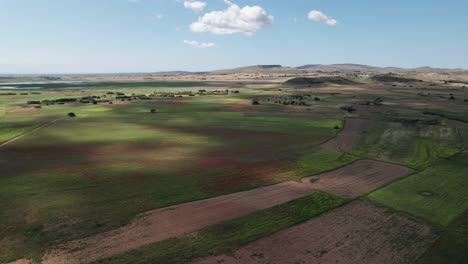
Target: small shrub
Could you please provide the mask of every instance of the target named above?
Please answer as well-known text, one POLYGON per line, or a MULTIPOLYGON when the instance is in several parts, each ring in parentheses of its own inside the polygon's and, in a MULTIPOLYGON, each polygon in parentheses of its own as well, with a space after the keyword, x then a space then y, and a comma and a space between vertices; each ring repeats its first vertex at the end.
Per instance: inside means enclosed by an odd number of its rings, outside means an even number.
POLYGON ((153 113, 157 113, 157 110, 153 108, 153 109, 150 110, 150 113, 155 114, 153 113))
POLYGON ((376 98, 373 102, 374 105, 378 106, 382 105, 383 100, 380 98, 376 98))
POLYGON ((72 112, 71 112, 66 115, 69 117, 76 117, 76 114, 72 112))
POLYGON ((257 99, 253 99, 252 101, 252 105, 259 105, 259 101, 257 99))
POLYGON ((341 109, 346 111, 350 113, 352 113, 356 111, 356 109, 352 106, 344 106, 339 109, 341 109))

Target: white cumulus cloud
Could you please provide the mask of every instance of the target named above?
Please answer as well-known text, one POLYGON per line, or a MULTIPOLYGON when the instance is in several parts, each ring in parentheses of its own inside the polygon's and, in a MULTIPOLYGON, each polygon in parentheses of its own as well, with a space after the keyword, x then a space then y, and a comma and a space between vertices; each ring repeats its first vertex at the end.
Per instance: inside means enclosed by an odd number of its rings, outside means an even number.
POLYGON ((333 26, 337 25, 338 21, 334 19, 330 17, 329 17, 322 12, 317 10, 313 10, 308 13, 308 18, 318 23, 327 24, 325 25, 333 26))
POLYGON ((200 42, 196 41, 184 40, 183 42, 188 45, 192 47, 199 48, 208 48, 215 47, 216 45, 215 43, 209 42, 200 42))
POLYGON ((227 0, 224 1, 230 6, 226 9, 221 11, 214 11, 206 14, 198 18, 198 20, 190 25, 191 32, 197 32, 210 33, 220 35, 243 33, 250 36, 254 35, 259 30, 272 24, 274 19, 273 16, 267 14, 267 13, 261 6, 246 6, 242 8, 235 4, 227 0))
POLYGON ((205 8, 206 4, 206 2, 190 0, 186 0, 188 1, 184 1, 184 7, 188 9, 190 9, 196 12, 200 12, 201 11, 205 8))

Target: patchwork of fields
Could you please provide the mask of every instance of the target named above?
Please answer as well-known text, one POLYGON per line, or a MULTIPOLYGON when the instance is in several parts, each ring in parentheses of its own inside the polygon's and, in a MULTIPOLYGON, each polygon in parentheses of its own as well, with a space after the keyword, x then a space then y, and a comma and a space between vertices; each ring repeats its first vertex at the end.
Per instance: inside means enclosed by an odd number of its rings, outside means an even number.
MULTIPOLYGON (((211 263, 221 261, 226 263, 328 263, 347 260, 351 263, 405 263, 440 257, 456 232, 468 207, 468 156, 462 152, 468 145, 468 128, 462 118, 454 118, 468 109, 466 103, 422 96, 389 86, 365 82, 342 85, 286 88, 277 82, 240 84, 233 82, 96 82, 64 87, 54 84, 38 91, 0 92, 0 264, 17 260, 50 263, 85 263, 96 261, 107 263, 211 263), (432 255, 424 251, 438 245, 443 249, 432 255), (370 236, 375 243, 360 243, 370 236), (279 241, 286 241, 286 246, 278 248, 279 241), (457 106, 457 115, 449 108, 457 106)), ((466 90, 459 90, 457 99, 466 94, 466 90)), ((422 81, 419 86, 430 85, 422 81)))

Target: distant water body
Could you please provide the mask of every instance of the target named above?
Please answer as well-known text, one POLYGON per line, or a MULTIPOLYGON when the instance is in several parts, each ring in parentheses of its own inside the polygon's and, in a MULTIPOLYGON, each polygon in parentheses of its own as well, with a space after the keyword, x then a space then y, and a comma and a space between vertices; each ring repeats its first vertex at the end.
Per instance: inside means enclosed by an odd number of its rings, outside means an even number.
POLYGON ((18 82, 0 83, 0 90, 6 90, 35 89, 42 89, 43 85, 54 84, 69 84, 73 85, 85 83, 85 81, 35 81, 37 82, 31 81, 33 82, 18 82))

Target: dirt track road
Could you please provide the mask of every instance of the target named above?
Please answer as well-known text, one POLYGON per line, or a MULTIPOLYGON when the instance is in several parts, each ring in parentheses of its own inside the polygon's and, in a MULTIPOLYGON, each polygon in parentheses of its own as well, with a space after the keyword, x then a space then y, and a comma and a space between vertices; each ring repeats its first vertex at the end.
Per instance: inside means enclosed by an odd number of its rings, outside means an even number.
POLYGON ((365 193, 369 190, 409 173, 409 169, 399 166, 375 161, 361 160, 340 169, 320 175, 320 180, 313 184, 306 180, 301 183, 291 181, 271 186, 248 191, 221 196, 205 200, 197 201, 151 211, 142 214, 132 223, 119 229, 108 232, 91 237, 71 242, 55 250, 46 256, 43 263, 47 264, 68 263, 66 264, 86 263, 120 254, 139 247, 174 237, 179 237, 220 222, 236 218, 292 200, 305 196, 315 190, 322 190, 346 197, 356 197, 365 193), (351 186, 355 191, 348 190, 345 186, 351 186))
POLYGON ((0 150, 4 147, 13 142, 20 139, 37 131, 51 125, 56 122, 60 120, 64 119, 64 117, 62 117, 49 122, 39 126, 20 135, 19 135, 1 143, 0 144, 0 150))

